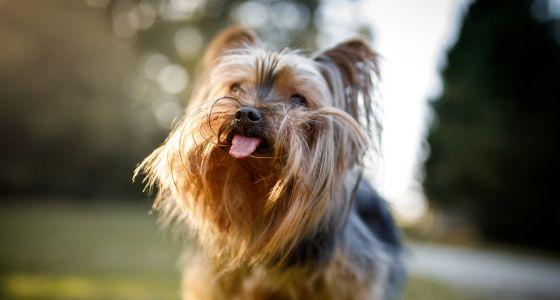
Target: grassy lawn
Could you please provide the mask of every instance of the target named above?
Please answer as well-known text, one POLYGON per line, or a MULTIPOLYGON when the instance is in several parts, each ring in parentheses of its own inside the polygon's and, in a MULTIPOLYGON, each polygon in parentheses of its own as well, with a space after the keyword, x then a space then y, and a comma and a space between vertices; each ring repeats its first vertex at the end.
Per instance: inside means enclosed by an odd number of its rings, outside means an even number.
MULTIPOLYGON (((155 216, 149 214, 149 203, 139 200, 137 204, 74 204, 70 203, 21 205, 5 206, 0 211, 0 299, 179 299, 179 272, 176 262, 180 252, 178 243, 174 243, 157 229, 155 216)), ((448 300, 469 299, 464 293, 422 278, 412 278, 407 287, 404 299, 444 299, 448 300)))

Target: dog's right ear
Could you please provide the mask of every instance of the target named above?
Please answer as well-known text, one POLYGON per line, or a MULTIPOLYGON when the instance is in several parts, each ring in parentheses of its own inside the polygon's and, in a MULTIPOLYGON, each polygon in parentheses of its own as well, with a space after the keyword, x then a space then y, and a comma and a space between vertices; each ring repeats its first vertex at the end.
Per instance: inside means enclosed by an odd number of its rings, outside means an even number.
POLYGON ((208 70, 209 67, 213 65, 217 58, 221 56, 226 51, 253 45, 260 43, 259 39, 254 31, 243 27, 234 25, 227 28, 215 37, 209 45, 204 55, 203 64, 204 69, 208 70))
POLYGON ((314 58, 321 68, 320 69, 332 92, 334 97, 334 106, 344 110, 368 130, 373 129, 371 125, 373 120, 378 127, 380 123, 375 118, 373 108, 375 104, 373 97, 374 87, 375 82, 379 76, 379 66, 377 53, 371 49, 368 40, 357 38, 339 44, 321 53, 314 58))

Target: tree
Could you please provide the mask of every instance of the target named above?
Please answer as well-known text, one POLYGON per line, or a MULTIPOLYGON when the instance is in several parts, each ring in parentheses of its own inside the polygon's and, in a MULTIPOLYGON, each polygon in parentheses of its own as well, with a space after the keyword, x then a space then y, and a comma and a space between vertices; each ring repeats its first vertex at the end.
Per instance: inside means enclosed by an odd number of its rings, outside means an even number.
POLYGON ((78 198, 111 198, 142 197, 141 184, 131 185, 131 177, 135 166, 165 139, 173 118, 180 115, 195 77, 197 64, 206 45, 215 34, 230 24, 244 21, 254 26, 264 40, 280 47, 295 46, 313 50, 316 31, 312 16, 319 2, 313 0, 305 0, 274 2, 217 0, 185 1, 134 0, 128 1, 35 1, 0 1, 0 105, 0 166, 0 198, 59 196, 78 198), (183 74, 182 83, 173 82, 171 87, 161 84, 176 78, 183 74), (150 57, 155 57, 155 67, 147 66, 150 57))
POLYGON ((448 211, 457 211, 471 218, 486 238, 560 250, 560 241, 557 237, 560 229, 560 205, 555 177, 558 164, 557 131, 560 119, 557 114, 560 77, 560 47, 552 29, 560 23, 546 12, 546 1, 493 1, 474 2, 466 16, 457 42, 448 53, 446 66, 442 74, 444 86, 441 96, 433 101, 435 121, 429 133, 430 155, 425 164, 426 171, 425 190, 430 201, 448 211))

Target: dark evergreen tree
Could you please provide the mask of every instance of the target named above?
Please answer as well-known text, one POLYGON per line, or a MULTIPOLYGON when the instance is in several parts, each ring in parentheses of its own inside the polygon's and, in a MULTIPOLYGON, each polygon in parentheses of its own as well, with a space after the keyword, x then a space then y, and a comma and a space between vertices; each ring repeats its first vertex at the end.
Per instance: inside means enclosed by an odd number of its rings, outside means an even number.
POLYGON ((486 238, 560 250, 560 204, 556 185, 558 166, 558 107, 560 84, 560 49, 558 41, 559 21, 546 11, 547 1, 491 1, 476 1, 467 13, 457 43, 450 49, 443 75, 444 87, 442 95, 433 101, 435 119, 429 134, 430 155, 425 164, 426 171, 425 190, 431 202, 448 211, 460 212, 471 218, 486 238))

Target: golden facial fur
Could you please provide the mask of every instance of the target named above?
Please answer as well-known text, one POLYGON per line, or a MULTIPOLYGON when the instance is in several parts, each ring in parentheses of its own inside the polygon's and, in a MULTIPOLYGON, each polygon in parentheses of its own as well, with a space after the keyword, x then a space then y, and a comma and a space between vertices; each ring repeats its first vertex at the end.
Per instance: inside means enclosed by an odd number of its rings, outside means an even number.
POLYGON ((175 127, 166 141, 139 165, 134 175, 145 173, 147 186, 158 188, 154 206, 163 212, 164 219, 189 228, 193 238, 199 263, 189 263, 185 275, 185 295, 191 299, 299 299, 320 296, 324 299, 359 299, 363 296, 382 295, 379 291, 372 292, 373 279, 366 278, 371 271, 361 270, 345 258, 350 254, 344 247, 338 247, 323 268, 316 263, 290 267, 293 255, 309 237, 319 232, 344 232, 352 220, 352 188, 348 188, 348 181, 359 180, 354 171, 361 167, 363 157, 368 148, 371 132, 378 125, 373 112, 373 84, 378 73, 377 56, 363 40, 357 39, 346 42, 312 57, 288 50, 277 52, 265 50, 252 32, 234 26, 222 33, 210 44, 203 61, 203 69, 183 118, 175 127), (327 284, 330 277, 333 285, 338 280, 361 288, 350 291, 324 288, 313 292, 309 288, 311 278, 327 284), (254 276, 285 282, 273 288, 254 276), (205 280, 198 282, 191 277, 193 270, 205 280), (335 268, 327 275, 317 275, 330 268, 335 268))

